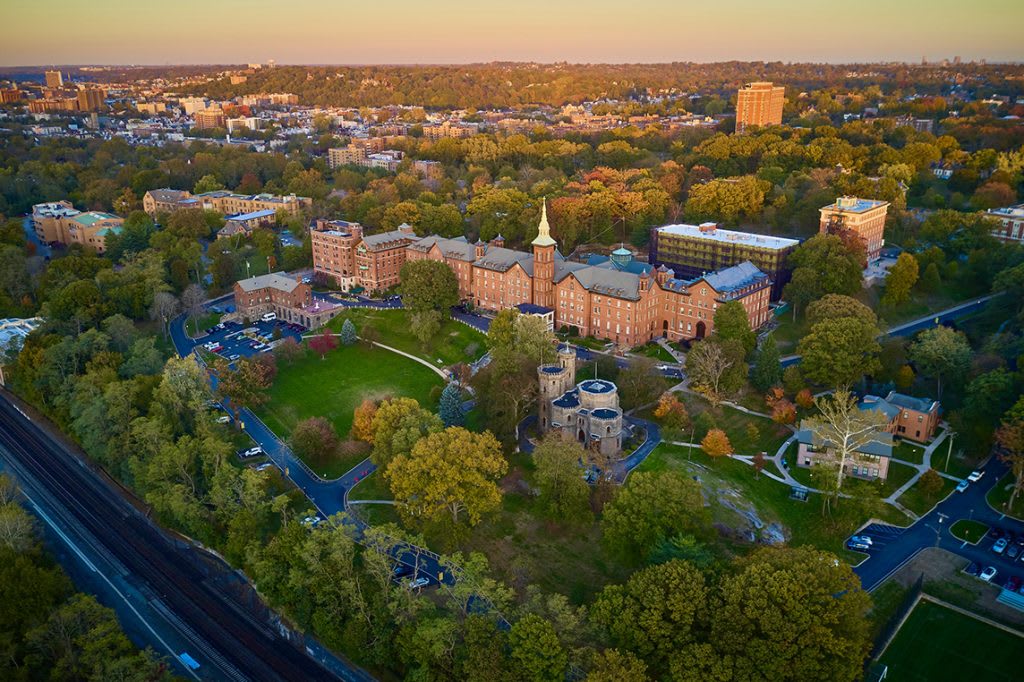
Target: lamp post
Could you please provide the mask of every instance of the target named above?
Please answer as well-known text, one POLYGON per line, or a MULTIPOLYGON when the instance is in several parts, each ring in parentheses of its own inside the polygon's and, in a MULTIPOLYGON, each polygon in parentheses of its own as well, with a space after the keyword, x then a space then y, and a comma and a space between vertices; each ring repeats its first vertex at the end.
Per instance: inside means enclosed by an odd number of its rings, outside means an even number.
POLYGON ((951 454, 953 440, 956 436, 956 432, 950 431, 949 447, 947 453, 947 457, 944 469, 944 472, 948 472, 948 466, 951 454))

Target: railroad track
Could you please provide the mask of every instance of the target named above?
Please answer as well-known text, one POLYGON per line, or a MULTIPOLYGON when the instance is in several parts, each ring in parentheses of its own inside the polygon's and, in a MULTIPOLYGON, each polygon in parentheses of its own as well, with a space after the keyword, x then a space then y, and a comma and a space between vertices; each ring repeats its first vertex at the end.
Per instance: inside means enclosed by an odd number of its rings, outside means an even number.
POLYGON ((144 517, 94 472, 48 434, 33 423, 6 396, 0 393, 0 442, 27 472, 125 567, 159 597, 162 605, 188 627, 189 637, 207 658, 220 668, 220 675, 231 680, 333 680, 337 678, 268 626, 258 621, 240 605, 209 585, 207 578, 162 531, 144 517))

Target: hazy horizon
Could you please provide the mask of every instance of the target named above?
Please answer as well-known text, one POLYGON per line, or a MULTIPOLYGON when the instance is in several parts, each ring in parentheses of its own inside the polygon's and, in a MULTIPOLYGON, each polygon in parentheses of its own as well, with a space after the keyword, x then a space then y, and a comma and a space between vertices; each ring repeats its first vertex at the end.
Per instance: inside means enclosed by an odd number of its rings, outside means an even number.
POLYGON ((285 9, 270 0, 184 0, 155 13, 123 0, 98 0, 84 7, 74 0, 12 0, 3 13, 13 30, 0 53, 0 65, 7 67, 54 65, 146 66, 234 65, 273 59, 281 65, 457 65, 494 62, 585 63, 613 64, 691 62, 877 63, 935 61, 958 56, 964 61, 1021 62, 1024 55, 1016 30, 1024 21, 1024 4, 1018 0, 981 0, 971 5, 952 0, 895 3, 878 0, 825 8, 808 0, 780 0, 770 6, 751 0, 724 0, 713 4, 662 0, 638 0, 626 6, 607 0, 548 2, 544 0, 523 0, 504 6, 457 0, 429 5, 409 0, 392 0, 383 11, 367 4, 349 6, 328 0, 293 0, 285 9))

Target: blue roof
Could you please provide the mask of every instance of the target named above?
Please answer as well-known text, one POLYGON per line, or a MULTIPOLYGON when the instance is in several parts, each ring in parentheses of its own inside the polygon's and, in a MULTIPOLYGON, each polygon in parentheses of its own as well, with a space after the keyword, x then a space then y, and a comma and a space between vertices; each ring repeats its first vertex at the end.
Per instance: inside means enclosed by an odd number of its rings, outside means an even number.
POLYGON ((541 371, 547 374, 557 374, 561 372, 563 368, 559 365, 545 365, 541 367, 541 371))
POLYGON ((563 408, 571 408, 579 406, 579 401, 577 395, 573 390, 564 394, 558 398, 552 401, 554 405, 563 408))
POLYGON ((600 394, 609 393, 615 390, 615 385, 608 381, 597 379, 593 379, 591 380, 586 380, 579 385, 580 389, 589 393, 600 394))
POLYGON ((553 309, 529 303, 522 303, 515 306, 521 313, 541 315, 551 313, 553 309))
POLYGON ((626 263, 618 262, 606 256, 593 254, 589 257, 586 264, 593 267, 600 267, 637 275, 646 275, 653 269, 652 265, 633 259, 626 263))
POLYGON ((601 419, 612 419, 619 415, 616 410, 608 408, 599 408, 592 411, 591 416, 601 419))

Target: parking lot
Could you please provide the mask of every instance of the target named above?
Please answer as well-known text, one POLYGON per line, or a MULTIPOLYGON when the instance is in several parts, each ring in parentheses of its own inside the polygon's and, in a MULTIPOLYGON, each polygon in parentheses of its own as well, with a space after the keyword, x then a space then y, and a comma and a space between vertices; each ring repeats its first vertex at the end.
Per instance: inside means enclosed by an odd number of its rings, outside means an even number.
POLYGON ((866 548, 856 548, 851 546, 849 540, 847 546, 848 548, 862 553, 869 554, 879 551, 897 539, 906 530, 903 528, 882 524, 873 523, 865 527, 856 533, 854 537, 865 537, 870 538, 870 545, 866 548))
POLYGON ((972 561, 965 570, 970 575, 978 575, 987 568, 994 569, 996 573, 988 580, 994 584, 1016 592, 1024 589, 1024 536, 993 526, 977 546, 986 551, 982 561, 972 561))
POLYGON ((250 357, 259 353, 269 351, 273 342, 277 339, 291 338, 300 341, 305 328, 300 325, 276 320, 268 322, 260 321, 251 323, 247 326, 237 322, 226 322, 209 329, 195 339, 195 343, 226 359, 232 360, 244 357, 250 357), (275 334, 275 329, 280 332, 275 334))

